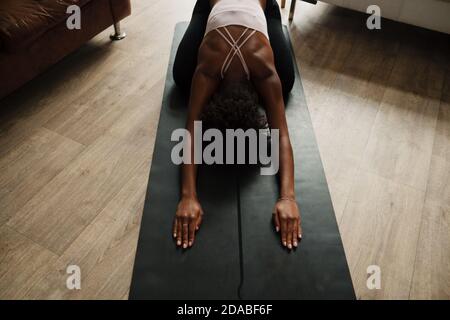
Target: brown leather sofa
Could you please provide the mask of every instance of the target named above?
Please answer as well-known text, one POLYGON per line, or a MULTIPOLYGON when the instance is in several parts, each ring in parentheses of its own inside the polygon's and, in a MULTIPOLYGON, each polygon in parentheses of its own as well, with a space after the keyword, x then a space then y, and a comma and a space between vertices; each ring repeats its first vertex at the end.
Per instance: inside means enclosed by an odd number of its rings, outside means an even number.
POLYGON ((119 21, 131 14, 130 0, 0 0, 0 99, 18 88, 76 49, 99 33, 112 25, 116 28, 115 39, 121 39, 119 21), (70 15, 66 13, 69 5, 78 5, 81 10, 81 29, 68 30, 66 23, 67 19, 70 15))

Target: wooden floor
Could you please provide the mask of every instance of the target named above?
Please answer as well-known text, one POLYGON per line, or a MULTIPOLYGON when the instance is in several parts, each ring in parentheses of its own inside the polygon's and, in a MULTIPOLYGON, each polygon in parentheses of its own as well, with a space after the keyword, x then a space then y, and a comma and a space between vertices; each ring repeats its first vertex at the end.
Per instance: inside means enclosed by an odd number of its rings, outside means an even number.
MULTIPOLYGON (((34 81, 0 103, 0 299, 46 298, 55 299, 78 298, 123 299, 127 298, 171 42, 175 22, 189 19, 194 0, 133 0, 134 14, 122 23, 129 36, 123 42, 111 43, 104 32, 34 81), (80 266, 82 274, 82 291, 66 290, 66 267, 72 263, 80 266)), ((299 2, 290 30, 301 74, 357 296, 362 299, 450 298, 450 36, 387 21, 383 22, 381 31, 366 30, 364 15, 324 4, 315 5, 299 2), (366 285, 368 265, 380 265, 383 287, 379 290, 368 290, 366 285)), ((287 8, 282 11, 285 19, 288 13, 287 8)))

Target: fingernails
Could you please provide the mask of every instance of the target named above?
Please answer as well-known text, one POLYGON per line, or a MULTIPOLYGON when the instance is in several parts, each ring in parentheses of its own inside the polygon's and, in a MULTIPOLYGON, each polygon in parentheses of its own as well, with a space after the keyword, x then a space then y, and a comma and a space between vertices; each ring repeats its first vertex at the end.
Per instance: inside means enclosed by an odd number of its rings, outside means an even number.
POLYGON ((276 227, 276 232, 279 232, 279 227, 276 227))
POLYGON ((189 243, 189 247, 191 247, 193 243, 192 242, 191 240, 189 243))
POLYGON ((291 249, 292 249, 292 245, 290 244, 288 244, 288 248, 291 249))
POLYGON ((183 248, 187 248, 187 243, 184 243, 183 246, 183 248))
POLYGON ((295 241, 293 245, 295 246, 293 247, 297 247, 298 243, 295 241))
POLYGON ((173 236, 175 239, 177 237, 176 233, 174 233, 173 236))
POLYGON ((181 245, 181 241, 177 241, 177 245, 180 246, 181 245))
POLYGON ((299 238, 302 239, 302 234, 299 234, 299 238))
POLYGON ((284 246, 288 245, 287 244, 284 240, 283 245, 284 246))

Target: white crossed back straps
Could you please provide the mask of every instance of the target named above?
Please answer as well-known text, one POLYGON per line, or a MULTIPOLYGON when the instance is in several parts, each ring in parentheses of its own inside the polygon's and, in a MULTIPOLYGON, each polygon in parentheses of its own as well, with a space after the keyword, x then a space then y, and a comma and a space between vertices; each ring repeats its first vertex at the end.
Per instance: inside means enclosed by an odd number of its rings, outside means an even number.
POLYGON ((229 52, 224 61, 221 71, 221 75, 223 80, 225 74, 229 68, 236 54, 239 58, 249 81, 250 78, 250 73, 241 50, 241 49, 245 44, 256 32, 256 30, 252 30, 242 42, 240 42, 249 29, 250 28, 246 28, 241 35, 236 41, 225 26, 223 28, 228 36, 228 38, 224 33, 218 29, 215 29, 224 39, 231 47, 229 52))

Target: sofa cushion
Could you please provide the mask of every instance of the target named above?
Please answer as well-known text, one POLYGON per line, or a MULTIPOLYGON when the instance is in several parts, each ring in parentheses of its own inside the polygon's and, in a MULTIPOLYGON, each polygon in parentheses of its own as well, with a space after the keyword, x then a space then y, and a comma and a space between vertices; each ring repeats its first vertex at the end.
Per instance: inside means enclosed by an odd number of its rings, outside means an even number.
POLYGON ((68 6, 76 4, 81 7, 91 0, 0 0, 0 41, 2 49, 12 52, 25 48, 36 39, 49 29, 62 21, 68 16, 66 12, 68 6))

